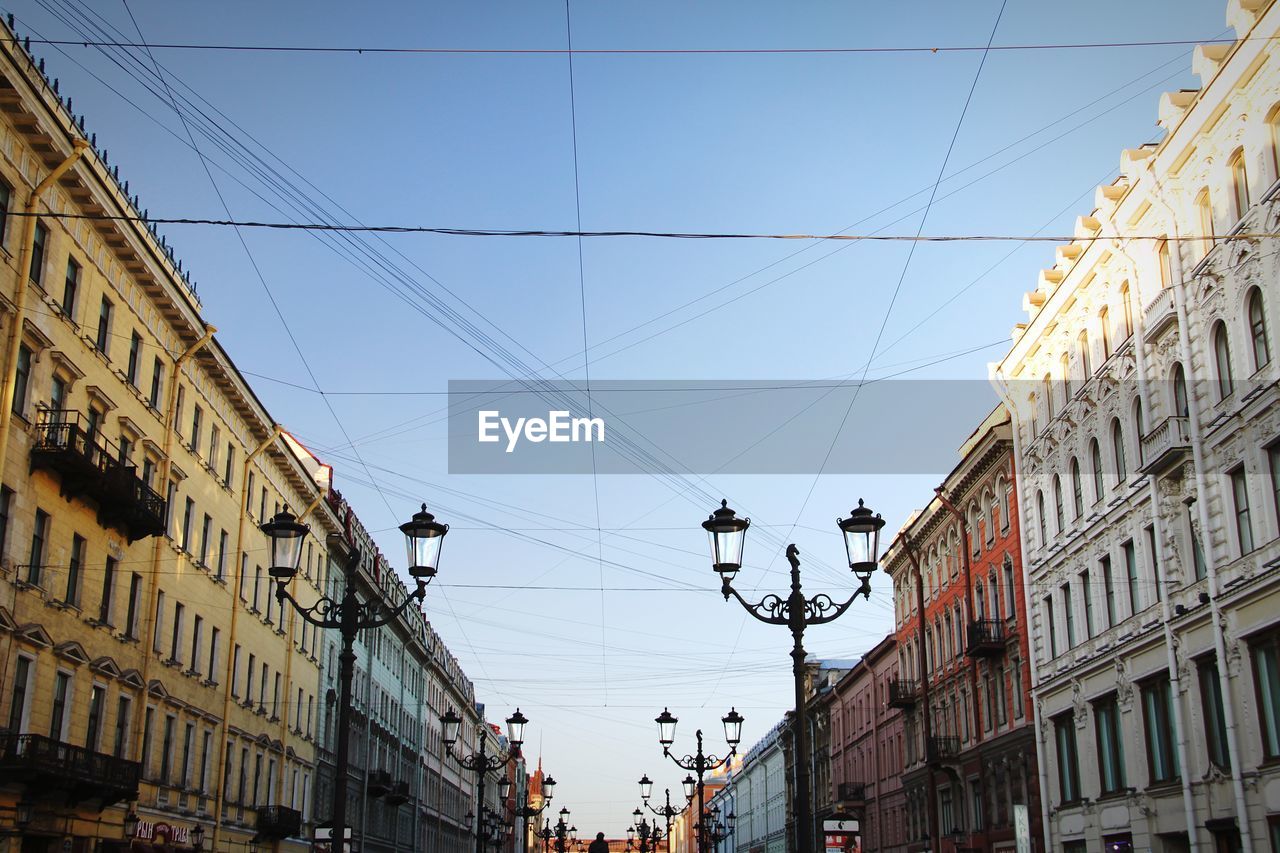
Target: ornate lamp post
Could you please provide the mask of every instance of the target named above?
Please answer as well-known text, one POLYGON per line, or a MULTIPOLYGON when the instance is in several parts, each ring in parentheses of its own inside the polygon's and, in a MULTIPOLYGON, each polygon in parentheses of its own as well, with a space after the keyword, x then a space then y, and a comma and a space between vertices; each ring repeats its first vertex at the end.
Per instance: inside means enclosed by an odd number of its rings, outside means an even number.
MULTIPOLYGON (((465 755, 454 753, 454 746, 459 737, 462 719, 452 708, 441 716, 442 728, 442 739, 447 753, 463 768, 477 772, 477 808, 484 809, 485 776, 489 773, 504 767, 520 754, 520 748, 524 740, 524 730, 528 721, 518 709, 505 721, 508 729, 508 740, 511 747, 505 756, 487 754, 487 726, 482 722, 477 725, 478 751, 465 755)), ((476 853, 484 853, 485 834, 482 819, 476 828, 476 853)), ((510 789, 510 781, 504 778, 499 783, 499 790, 504 800, 510 789)))
MULTIPOLYGON (((553 777, 547 775, 542 782, 542 800, 541 805, 535 808, 529 804, 527 789, 524 794, 524 803, 515 809, 515 816, 524 821, 525 835, 522 835, 522 839, 527 838, 527 830, 529 821, 533 819, 536 828, 536 818, 540 816, 551 803, 556 783, 553 777)), ((539 832, 535 829, 534 835, 539 836, 539 832)))
POLYGON ((703 752, 703 732, 699 729, 696 733, 697 751, 693 754, 678 758, 669 751, 674 741, 675 729, 678 719, 665 709, 655 720, 659 728, 659 741, 665 755, 680 767, 696 774, 696 781, 688 775, 683 783, 687 799, 691 800, 695 792, 697 797, 699 820, 695 827, 698 836, 697 845, 699 853, 707 851, 707 833, 700 828, 705 807, 704 786, 704 775, 725 765, 734 756, 741 739, 741 728, 744 718, 732 708, 722 719, 726 741, 731 749, 723 759, 703 752))
POLYGON ((654 853, 664 835, 663 830, 655 823, 651 825, 645 818, 641 809, 637 807, 633 813, 634 823, 633 827, 628 827, 629 838, 633 832, 639 837, 639 850, 643 853, 654 853))
POLYGON ((756 604, 748 603, 732 585, 732 580, 741 568, 745 535, 750 523, 749 519, 738 518, 725 501, 702 525, 709 535, 713 559, 713 570, 721 576, 721 591, 726 601, 733 597, 755 618, 765 623, 788 626, 793 638, 792 657, 796 715, 796 795, 797 853, 813 853, 812 838, 813 829, 804 669, 803 633, 808 626, 828 623, 840 617, 861 594, 869 600, 871 574, 877 567, 880 531, 886 522, 860 502, 847 519, 838 519, 837 524, 844 537, 849 567, 861 584, 848 600, 837 605, 826 593, 806 599, 801 588, 799 550, 794 544, 787 545, 786 556, 791 567, 790 593, 785 599, 772 593, 756 604))
POLYGON ((282 608, 286 600, 304 620, 320 628, 340 630, 343 648, 339 656, 340 700, 338 704, 337 743, 335 749, 335 780, 331 816, 333 844, 345 844, 347 791, 348 749, 355 657, 353 643, 360 631, 380 627, 394 621, 414 602, 421 603, 425 597, 425 587, 436 574, 443 540, 449 525, 438 523, 423 503, 421 510, 400 528, 406 537, 409 560, 409 574, 417 581, 417 589, 396 607, 388 609, 378 600, 361 603, 356 595, 356 577, 361 558, 360 549, 352 547, 345 565, 345 587, 340 601, 324 596, 308 608, 303 606, 288 591, 288 585, 297 572, 308 527, 285 510, 260 526, 271 542, 270 576, 277 582, 276 596, 282 608))
POLYGON ((671 831, 671 820, 680 813, 681 809, 672 806, 670 796, 670 788, 665 789, 665 805, 660 808, 655 808, 650 801, 653 783, 645 774, 639 781, 642 800, 644 807, 657 816, 664 818, 665 824, 665 835, 669 840, 671 831))

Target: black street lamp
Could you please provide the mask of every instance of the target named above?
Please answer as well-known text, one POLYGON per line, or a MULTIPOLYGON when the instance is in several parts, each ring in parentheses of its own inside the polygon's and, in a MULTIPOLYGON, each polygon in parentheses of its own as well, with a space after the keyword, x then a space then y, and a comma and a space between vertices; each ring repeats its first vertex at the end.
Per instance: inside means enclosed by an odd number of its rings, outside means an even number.
MULTIPOLYGON (((526 834, 522 835, 522 839, 527 838, 528 823, 532 819, 536 828, 536 820, 551 803, 556 783, 553 777, 549 775, 542 780, 542 800, 541 805, 535 808, 528 802, 528 790, 524 794, 524 803, 515 809, 515 816, 523 820, 526 834)), ((535 828, 535 836, 540 835, 535 828)))
POLYGON ((632 827, 628 827, 628 834, 630 838, 633 833, 639 837, 639 853, 655 853, 664 835, 663 830, 655 823, 651 825, 645 818, 641 809, 637 807, 633 813, 634 823, 632 827))
POLYGON ((282 607, 287 600, 303 619, 319 628, 340 630, 343 648, 339 656, 340 700, 338 704, 337 741, 335 751, 335 782, 331 814, 332 842, 340 850, 345 843, 347 791, 348 749, 355 657, 353 646, 355 638, 362 630, 378 628, 395 620, 415 601, 420 604, 425 599, 425 587, 436 574, 443 539, 449 530, 448 525, 437 522, 423 504, 421 510, 399 528, 406 536, 410 566, 408 572, 417 581, 417 589, 394 608, 388 609, 378 600, 361 603, 356 595, 356 577, 361 558, 361 550, 352 546, 344 568, 345 588, 340 601, 325 595, 308 608, 300 604, 286 588, 297 572, 308 527, 285 510, 260 526, 271 542, 270 576, 277 581, 276 596, 282 607))
POLYGON ((657 816, 664 818, 665 822, 665 834, 669 840, 672 820, 682 810, 672 806, 669 787, 665 791, 665 806, 656 809, 650 802, 653 783, 645 774, 639 781, 643 805, 657 816))
POLYGON ((544 850, 550 849, 550 840, 555 839, 555 850, 559 853, 567 853, 571 848, 571 844, 575 842, 576 828, 569 825, 567 820, 570 814, 568 808, 562 808, 559 813, 559 818, 554 828, 550 823, 550 819, 546 819, 544 828, 536 834, 544 841, 544 850))
POLYGON ((205 828, 197 822, 190 832, 193 853, 202 853, 205 828))
POLYGON ((680 759, 669 751, 674 741, 675 729, 678 719, 665 709, 655 720, 659 728, 659 740, 664 754, 680 767, 696 774, 696 783, 692 776, 687 776, 683 783, 686 796, 691 801, 695 792, 697 796, 699 821, 695 828, 698 835, 697 846, 699 853, 705 853, 708 832, 701 831, 702 817, 705 808, 704 779, 705 774, 726 765, 735 754, 741 738, 741 726, 744 718, 733 709, 721 719, 730 752, 722 758, 703 753, 703 734, 700 729, 696 731, 697 751, 680 759))
MULTIPOLYGON (((528 721, 518 708, 506 721, 510 748, 505 756, 490 756, 487 752, 487 726, 482 722, 477 725, 478 751, 465 755, 459 755, 454 752, 454 746, 459 737, 462 719, 452 708, 441 716, 442 728, 442 739, 447 753, 463 768, 477 772, 477 794, 478 808, 484 809, 485 775, 504 767, 520 754, 520 748, 524 740, 524 729, 528 721)), ((476 853, 484 853, 485 834, 482 820, 476 829, 476 853)), ((499 782, 499 788, 503 801, 509 793, 510 782, 505 778, 499 782)))
POLYGON ((772 593, 756 604, 748 603, 731 584, 741 567, 745 535, 750 523, 749 519, 738 518, 725 501, 702 525, 709 535, 713 559, 713 570, 721 575, 721 591, 726 601, 733 597, 755 618, 765 623, 787 626, 793 635, 792 651, 796 717, 794 742, 796 746, 796 791, 797 853, 813 853, 812 840, 813 827, 809 764, 803 637, 806 626, 829 623, 840 617, 861 594, 869 600, 871 574, 877 566, 880 532, 886 522, 860 502, 847 519, 838 519, 837 524, 843 534, 849 567, 861 584, 847 601, 837 604, 825 593, 807 599, 801 591, 799 550, 793 543, 787 546, 786 555, 791 567, 791 591, 786 599, 772 593))

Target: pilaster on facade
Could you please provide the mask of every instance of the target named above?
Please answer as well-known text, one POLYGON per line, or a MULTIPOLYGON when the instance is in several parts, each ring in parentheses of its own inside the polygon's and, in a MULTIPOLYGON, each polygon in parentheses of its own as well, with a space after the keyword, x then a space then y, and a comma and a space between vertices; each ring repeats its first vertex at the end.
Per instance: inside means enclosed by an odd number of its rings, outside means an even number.
POLYGON ((1275 333, 1280 126, 1280 62, 1273 48, 1280 12, 1271 2, 1227 3, 1237 42, 1197 48, 1192 65, 1202 87, 1163 96, 1158 107, 1163 140, 1122 154, 1120 179, 1099 190, 1082 239, 1060 250, 1053 271, 1027 299, 1028 321, 1017 329, 1010 353, 992 371, 1013 416, 1032 626, 1038 743, 1045 772, 1046 839, 1061 849, 1260 850, 1276 844, 1279 815, 1268 792, 1280 789, 1271 767, 1280 745, 1266 735, 1280 724, 1270 697, 1280 688, 1275 672, 1280 553, 1280 412, 1275 333))

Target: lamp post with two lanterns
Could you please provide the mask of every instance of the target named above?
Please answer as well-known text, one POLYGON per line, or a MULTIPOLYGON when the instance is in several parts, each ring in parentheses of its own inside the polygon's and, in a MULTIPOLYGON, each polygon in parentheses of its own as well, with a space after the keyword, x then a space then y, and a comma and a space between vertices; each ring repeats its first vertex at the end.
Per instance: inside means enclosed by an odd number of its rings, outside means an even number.
POLYGON ((656 853, 659 844, 664 836, 664 831, 655 821, 652 825, 648 822, 640 808, 636 808, 633 814, 634 821, 632 826, 628 827, 627 833, 630 841, 638 837, 640 853, 656 853))
POLYGON ((669 840, 671 829, 671 820, 680 813, 681 809, 672 806, 670 796, 670 789, 665 789, 665 806, 656 809, 650 802, 652 794, 653 782, 645 774, 639 781, 640 789, 643 805, 656 816, 664 818, 665 824, 665 835, 669 840))
POLYGON ((707 772, 713 771, 727 764, 735 754, 741 739, 741 729, 744 719, 733 707, 721 720, 724 728, 725 738, 730 748, 729 753, 722 758, 703 752, 703 734, 700 729, 696 731, 696 752, 678 759, 669 749, 674 742, 675 729, 678 719, 670 713, 669 709, 665 709, 655 720, 659 727, 659 741, 665 755, 680 767, 696 774, 696 779, 687 776, 684 782, 685 796, 691 800, 696 793, 698 820, 695 824, 698 853, 706 853, 709 835, 704 826, 703 816, 705 811, 704 777, 707 772))
MULTIPOLYGON (((486 784, 486 775, 505 766, 520 754, 520 748, 524 740, 524 730, 528 721, 518 708, 506 721, 510 748, 506 755, 490 755, 487 751, 487 726, 482 721, 477 727, 478 751, 465 755, 458 755, 453 748, 459 738, 462 721, 461 717, 451 708, 441 716, 442 730, 442 739, 446 752, 463 768, 474 771, 477 775, 477 801, 483 815, 485 809, 484 796, 486 784)), ((484 819, 476 823, 476 853, 484 853, 485 835, 484 819)), ((506 801, 510 793, 511 781, 505 777, 498 781, 499 797, 502 802, 506 801)))
POLYGON ((726 601, 733 597, 756 619, 765 623, 788 626, 793 638, 792 650, 796 721, 794 737, 795 749, 795 778, 796 850, 800 853, 813 853, 812 839, 813 827, 806 706, 804 632, 808 626, 829 623, 840 617, 860 595, 870 599, 870 576, 877 566, 880 531, 886 522, 860 501, 849 517, 836 520, 844 538, 849 567, 861 584, 848 600, 838 604, 826 593, 806 598, 801 589, 799 550, 794 544, 787 545, 786 556, 791 567, 790 593, 786 598, 771 593, 757 603, 749 603, 731 584, 742 565, 743 546, 750 519, 737 517, 726 501, 701 524, 710 537, 714 571, 721 576, 721 591, 726 601))
POLYGON ((350 546, 344 569, 345 585, 341 598, 322 597, 310 606, 302 606, 286 588, 298 571, 304 541, 310 529, 285 509, 268 522, 261 524, 261 530, 269 537, 271 556, 269 574, 276 582, 276 597, 282 608, 286 600, 304 620, 320 628, 340 630, 342 650, 339 656, 340 700, 338 704, 337 739, 335 750, 335 781, 331 813, 332 837, 339 846, 345 843, 347 792, 348 750, 355 659, 354 640, 361 631, 381 627, 397 619, 414 602, 421 603, 425 597, 425 587, 436 574, 443 540, 449 525, 438 523, 423 503, 420 511, 399 528, 406 537, 410 573, 418 587, 394 608, 388 608, 378 599, 361 603, 356 594, 357 571, 362 557, 359 547, 350 546))
POLYGON ((528 790, 524 794, 524 803, 515 810, 515 816, 521 818, 524 822, 522 841, 523 846, 528 836, 528 829, 529 821, 533 819, 535 828, 534 835, 539 836, 536 827, 536 820, 552 802, 556 782, 552 776, 546 775, 541 784, 542 797, 541 805, 534 807, 528 802, 528 790))

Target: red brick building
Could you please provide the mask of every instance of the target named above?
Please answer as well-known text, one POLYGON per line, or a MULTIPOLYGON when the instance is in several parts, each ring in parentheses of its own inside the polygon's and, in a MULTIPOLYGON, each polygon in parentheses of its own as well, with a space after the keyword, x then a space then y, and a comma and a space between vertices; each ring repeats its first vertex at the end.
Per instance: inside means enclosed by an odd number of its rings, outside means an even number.
POLYGON ((893 580, 900 680, 891 687, 886 702, 904 711, 904 775, 908 837, 914 850, 922 850, 927 835, 934 853, 1014 849, 1016 813, 1025 808, 1033 851, 1041 848, 1039 791, 1030 689, 1030 660, 1012 460, 1012 433, 1007 412, 1001 407, 991 414, 960 449, 961 460, 925 508, 908 521, 885 554, 884 567, 893 580))
POLYGON ((901 779, 904 766, 904 737, 903 712, 887 703, 890 685, 900 679, 896 636, 891 634, 869 651, 856 666, 837 682, 832 692, 830 718, 832 798, 838 813, 859 819, 863 850, 885 853, 904 853, 908 848, 906 801, 901 779))

